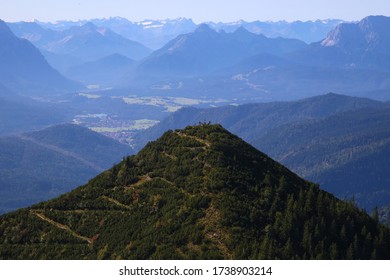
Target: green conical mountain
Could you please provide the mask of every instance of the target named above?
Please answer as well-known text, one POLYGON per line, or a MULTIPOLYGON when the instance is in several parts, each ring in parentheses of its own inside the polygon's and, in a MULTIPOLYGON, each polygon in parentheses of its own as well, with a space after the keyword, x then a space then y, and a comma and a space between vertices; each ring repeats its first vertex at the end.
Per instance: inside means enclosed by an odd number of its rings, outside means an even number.
POLYGON ((139 154, 127 158, 117 165, 92 180, 86 185, 56 199, 0 217, 0 258, 5 259, 173 259, 315 259, 390 259, 390 230, 349 203, 343 202, 301 178, 218 125, 199 125, 180 130, 166 132, 159 140, 149 143, 139 154))

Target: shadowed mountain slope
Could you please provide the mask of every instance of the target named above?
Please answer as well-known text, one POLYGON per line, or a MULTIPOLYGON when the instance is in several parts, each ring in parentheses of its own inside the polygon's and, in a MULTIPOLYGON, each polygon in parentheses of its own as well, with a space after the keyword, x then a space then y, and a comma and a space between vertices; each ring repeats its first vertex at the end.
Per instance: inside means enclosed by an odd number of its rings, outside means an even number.
POLYGON ((17 92, 41 94, 44 93, 51 93, 75 90, 82 88, 82 86, 69 80, 61 75, 49 65, 37 48, 27 40, 17 38, 3 21, 0 20, 0 82, 9 88, 17 92))
POLYGON ((0 138, 0 212, 2 213, 55 197, 85 183, 89 179, 118 162, 125 156, 132 153, 131 148, 86 128, 73 125, 59 125, 35 132, 0 138))

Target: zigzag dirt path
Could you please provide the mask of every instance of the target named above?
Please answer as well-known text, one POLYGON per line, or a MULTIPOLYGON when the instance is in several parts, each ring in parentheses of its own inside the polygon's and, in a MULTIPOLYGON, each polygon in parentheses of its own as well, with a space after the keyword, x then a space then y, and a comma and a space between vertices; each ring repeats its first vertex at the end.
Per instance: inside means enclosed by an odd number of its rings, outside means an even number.
POLYGON ((123 204, 116 200, 107 196, 103 196, 101 197, 117 205, 118 206, 131 210, 132 210, 132 207, 127 205, 123 204))
POLYGON ((203 144, 207 147, 210 147, 211 145, 211 143, 206 140, 202 139, 198 137, 189 135, 181 132, 176 132, 176 133, 179 137, 188 138, 192 139, 203 144))
POLYGON ((71 229, 67 226, 63 224, 57 222, 36 211, 32 210, 29 212, 41 219, 60 229, 64 230, 70 233, 74 236, 78 238, 88 242, 90 245, 93 241, 92 238, 89 238, 81 235, 77 233, 71 229))

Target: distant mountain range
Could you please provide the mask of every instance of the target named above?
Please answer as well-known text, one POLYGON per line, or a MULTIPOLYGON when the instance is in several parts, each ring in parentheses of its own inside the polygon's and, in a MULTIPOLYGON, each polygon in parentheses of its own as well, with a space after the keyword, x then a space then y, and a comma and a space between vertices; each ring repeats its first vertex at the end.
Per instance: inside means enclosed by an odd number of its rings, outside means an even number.
POLYGON ((18 36, 29 39, 42 49, 42 52, 50 63, 64 74, 85 84, 97 84, 117 88, 123 88, 141 95, 161 95, 194 97, 205 96, 219 98, 235 98, 253 101, 294 100, 330 92, 380 99, 388 99, 390 90, 388 42, 390 21, 388 17, 380 16, 370 16, 357 23, 347 23, 337 20, 327 21, 284 23, 239 22, 230 24, 218 24, 212 23, 196 25, 190 20, 183 19, 162 21, 145 21, 138 23, 133 23, 121 18, 73 22, 59 22, 54 24, 34 23, 15 23, 9 24, 18 36), (170 41, 152 53, 144 47, 142 55, 132 56, 135 43, 113 32, 128 36, 132 32, 135 37, 142 33, 147 37, 170 38, 170 41), (321 31, 322 37, 309 45, 296 39, 276 38, 271 34, 272 26, 281 33, 289 34, 305 32, 309 29, 328 30, 328 35, 321 31), (123 67, 129 63, 129 58, 139 60, 130 67, 123 67), (98 70, 97 75, 91 75, 89 69, 96 66, 98 70), (268 30, 269 38, 262 35, 261 30, 268 30), (100 67, 102 58, 108 67, 100 67), (116 53, 122 55, 116 57, 114 62, 112 57, 116 53))
POLYGON ((185 108, 173 114, 157 125, 141 133, 134 138, 136 147, 141 147, 149 141, 158 138, 165 130, 180 128, 200 122, 220 123, 233 132, 304 177, 319 183, 321 187, 337 195, 342 198, 354 196, 359 205, 371 210, 374 206, 383 206, 390 203, 390 189, 387 175, 390 171, 390 166, 384 162, 389 155, 388 143, 390 139, 389 122, 390 104, 362 98, 350 97, 332 94, 305 99, 300 101, 253 104, 205 109, 185 108), (368 171, 363 173, 362 168, 368 171))
POLYGON ((162 20, 146 20, 139 22, 131 22, 123 18, 117 18, 90 20, 95 24, 99 26, 106 26, 121 35, 131 40, 138 41, 152 49, 156 50, 164 46, 166 43, 180 35, 192 32, 196 29, 197 25, 190 19, 183 18, 162 20))
POLYGON ((0 138, 0 212, 2 213, 55 197, 85 183, 89 179, 118 162, 125 156, 132 153, 132 149, 100 134, 93 132, 88 129, 74 125, 59 125, 39 131, 0 138))
POLYGON ((60 92, 75 90, 82 88, 81 84, 78 84, 64 77, 51 67, 36 47, 27 40, 17 38, 8 27, 5 22, 0 20, 0 82, 13 91, 21 93, 25 95, 50 93, 53 94, 60 92))
POLYGON ((119 35, 107 28, 97 26, 90 22, 87 22, 80 26, 73 26, 68 29, 61 31, 54 31, 49 29, 45 29, 36 23, 32 22, 21 22, 19 23, 9 23, 10 27, 17 36, 29 40, 42 50, 43 54, 50 63, 64 74, 67 74, 70 68, 81 65, 84 63, 102 59, 105 57, 117 54, 138 60, 150 54, 151 50, 139 43, 125 38, 119 35))
POLYGON ((287 21, 280 21, 274 22, 270 21, 262 22, 260 21, 248 22, 241 20, 236 22, 226 23, 219 23, 207 22, 209 26, 216 30, 223 30, 227 32, 232 32, 241 27, 242 27, 251 32, 257 34, 262 34, 268 37, 273 38, 281 37, 284 38, 292 38, 301 40, 309 44, 310 43, 321 41, 332 30, 339 24, 344 22, 342 20, 334 19, 329 20, 304 21, 285 22, 287 21))
POLYGON ((203 124, 165 133, 160 139, 149 144, 135 156, 127 157, 120 163, 96 177, 87 184, 55 199, 0 216, 0 259, 229 259, 389 259, 390 255, 390 229, 379 223, 377 216, 371 217, 350 203, 341 201, 301 178, 218 125, 203 124))
POLYGON ((164 89, 164 93, 177 96, 211 96, 215 98, 233 98, 266 101, 279 100, 292 100, 330 92, 337 92, 345 94, 382 99, 389 99, 390 83, 385 43, 378 42, 387 42, 389 18, 370 16, 357 23, 342 23, 323 41, 306 46, 298 41, 268 38, 248 32, 242 27, 232 33, 216 32, 204 25, 201 26, 194 32, 179 36, 141 62, 137 68, 125 78, 122 86, 148 94, 157 95, 164 89), (352 56, 352 49, 346 49, 341 46, 331 46, 329 42, 334 33, 338 34, 337 42, 350 41, 349 36, 356 36, 347 32, 336 32, 344 26, 359 26, 377 39, 372 39, 364 49, 353 42, 349 45, 357 47, 352 56))
MULTIPOLYGON (((132 22, 124 18, 118 17, 113 17, 106 19, 93 19, 89 20, 96 25, 106 27, 123 36, 131 40, 137 41, 155 50, 162 47, 171 40, 182 34, 193 32, 199 26, 190 19, 185 18, 158 20, 146 20, 138 22, 132 22)), ((261 34, 273 38, 280 37, 298 39, 310 43, 320 41, 337 25, 344 21, 338 20, 327 20, 284 22, 286 21, 269 22, 271 21, 263 22, 260 21, 248 22, 240 20, 236 22, 220 23, 206 22, 210 27, 217 31, 223 30, 227 32, 233 32, 240 27, 244 27, 252 33, 261 34)), ((36 21, 37 23, 45 28, 55 30, 64 30, 74 26, 80 26, 86 23, 86 19, 74 22, 68 21, 60 21, 53 23, 48 23, 36 21)))
POLYGON ((284 39, 280 38, 274 39, 267 38, 262 35, 258 35, 249 32, 242 27, 232 33, 218 32, 212 30, 208 25, 204 24, 198 27, 194 32, 182 35, 171 41, 162 48, 156 51, 140 63, 136 70, 137 76, 148 76, 153 75, 159 77, 177 77, 196 76, 208 74, 219 69, 234 65, 244 59, 260 53, 266 53, 279 55, 301 49, 307 45, 301 41, 293 39, 284 39))
POLYGON ((197 26, 191 19, 184 18, 160 20, 146 20, 138 22, 132 22, 124 18, 118 17, 113 17, 106 19, 96 19, 73 21, 58 21, 53 23, 49 22, 45 22, 33 21, 45 29, 49 29, 57 31, 63 31, 75 26, 81 26, 89 22, 90 22, 100 27, 105 27, 110 29, 120 35, 131 40, 139 42, 148 47, 154 50, 161 48, 165 44, 179 35, 191 32, 195 30, 197 26))
POLYGON ((83 61, 90 61, 94 60, 117 53, 121 54, 133 59, 140 59, 150 54, 151 50, 139 43, 127 39, 104 27, 99 27, 90 22, 87 22, 80 26, 73 26, 68 29, 61 31, 54 31, 50 29, 45 29, 36 23, 32 22, 21 22, 19 23, 11 23, 9 24, 14 33, 18 36, 29 40, 41 49, 57 54, 75 57, 83 61))

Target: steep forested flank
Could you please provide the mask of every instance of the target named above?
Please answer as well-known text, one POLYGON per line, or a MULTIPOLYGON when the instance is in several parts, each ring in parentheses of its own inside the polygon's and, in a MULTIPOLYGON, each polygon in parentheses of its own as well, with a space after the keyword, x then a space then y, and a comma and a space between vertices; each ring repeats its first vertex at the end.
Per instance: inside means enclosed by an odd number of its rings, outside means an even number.
POLYGON ((166 132, 159 140, 149 143, 138 155, 129 157, 91 181, 86 185, 56 199, 0 217, 0 258, 5 259, 322 259, 390 259, 390 230, 353 205, 339 200, 299 177, 218 125, 199 125, 180 130, 166 132))
POLYGON ((277 127, 258 139, 256 146, 262 148, 273 158, 278 160, 299 174, 310 180, 320 183, 323 188, 339 197, 354 197, 359 206, 372 211, 376 206, 381 207, 388 205, 390 200, 390 180, 389 176, 390 168, 389 156, 390 152, 390 108, 378 109, 367 108, 359 110, 342 113, 322 119, 298 122, 277 127))

